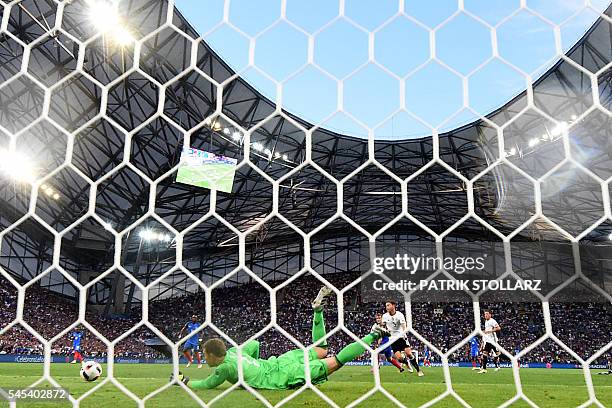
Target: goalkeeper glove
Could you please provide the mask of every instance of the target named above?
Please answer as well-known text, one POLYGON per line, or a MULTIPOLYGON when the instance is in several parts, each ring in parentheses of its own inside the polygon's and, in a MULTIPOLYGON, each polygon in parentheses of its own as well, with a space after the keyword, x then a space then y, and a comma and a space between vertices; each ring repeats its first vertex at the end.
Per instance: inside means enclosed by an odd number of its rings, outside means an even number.
MULTIPOLYGON (((181 382, 186 385, 187 385, 190 380, 190 378, 189 377, 182 374, 182 372, 179 372, 178 379, 181 382)), ((174 381, 174 376, 175 375, 171 374, 169 380, 170 382, 174 381)), ((172 384, 178 386, 179 384, 177 383, 172 384)))

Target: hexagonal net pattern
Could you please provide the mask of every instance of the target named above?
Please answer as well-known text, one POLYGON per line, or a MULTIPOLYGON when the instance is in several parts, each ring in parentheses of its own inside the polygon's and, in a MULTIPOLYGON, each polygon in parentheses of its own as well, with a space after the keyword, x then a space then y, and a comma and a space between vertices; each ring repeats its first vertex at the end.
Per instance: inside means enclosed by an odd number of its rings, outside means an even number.
MULTIPOLYGON (((502 406, 522 401, 538 406, 523 389, 518 362, 547 343, 582 368, 588 396, 581 406, 602 406, 591 378, 592 366, 610 353, 611 341, 576 350, 572 338, 554 328, 562 311, 554 298, 580 281, 591 289, 596 309, 611 304, 609 281, 596 282, 583 247, 612 241, 610 186, 612 179, 611 12, 585 0, 562 17, 539 10, 538 3, 523 0, 501 17, 479 16, 467 0, 451 1, 448 12, 425 14, 402 0, 388 14, 376 13, 367 22, 352 15, 353 2, 342 0, 327 21, 299 23, 291 1, 278 0, 278 18, 242 29, 231 11, 246 4, 226 0, 216 24, 198 34, 175 8, 174 0, 16 0, 0 2, 0 167, 3 179, 0 196, 0 276, 16 305, 14 314, 0 321, 0 337, 18 328, 40 343, 45 368, 38 384, 60 385, 51 372, 55 344, 79 324, 96 337, 106 351, 108 362, 105 378, 82 395, 69 397, 74 406, 111 383, 141 407, 174 384, 170 383, 142 397, 117 380, 115 358, 131 336, 146 328, 171 349, 174 374, 178 375, 180 348, 188 336, 176 338, 165 324, 159 306, 196 292, 205 317, 204 326, 240 350, 245 341, 275 334, 293 347, 309 352, 308 338, 285 327, 287 294, 295 285, 309 293, 323 284, 332 288, 337 298, 334 327, 326 338, 342 335, 355 342, 374 321, 373 310, 356 292, 371 271, 371 244, 429 242, 442 254, 444 244, 461 240, 500 243, 505 268, 495 278, 522 281, 538 274, 532 265, 547 242, 563 242, 568 249, 551 261, 562 270, 545 292, 531 291, 543 328, 510 351, 511 343, 501 344, 513 372, 515 392, 502 406), (183 149, 191 147, 236 159, 238 168, 227 193, 176 182, 183 149), (77 320, 52 334, 32 321, 30 307, 40 286, 74 300, 77 320), (240 293, 251 311, 261 307, 256 298, 269 302, 268 323, 257 329, 257 318, 232 333, 226 320, 238 319, 214 303, 230 293, 240 293), (543 49, 526 60, 516 59, 512 27, 530 21, 551 38, 552 54, 542 59, 543 49), (503 72, 517 77, 525 90, 491 113, 483 114, 482 85, 503 72), (332 106, 321 103, 322 115, 311 124, 294 114, 283 102, 297 92, 311 105, 325 86, 308 93, 309 82, 335 88, 332 106), (292 67, 257 55, 273 52, 279 36, 306 49, 305 61, 292 67), (245 46, 244 67, 232 69, 208 45, 219 36, 245 46), (123 331, 104 330, 89 312, 92 305, 105 313, 117 309, 130 316, 123 331), (418 62, 405 62, 382 45, 405 35, 426 46, 411 51, 418 62), (486 38, 487 58, 467 53, 458 57, 448 45, 458 40, 467 42, 486 38), (595 22, 579 41, 566 50, 564 29, 580 18, 595 22), (350 52, 328 42, 330 36, 347 34, 364 42, 365 50, 350 52), (389 137, 390 128, 406 124, 428 135, 420 138, 389 137), (350 123, 356 137, 330 131, 337 123, 350 123), (275 97, 273 102, 254 89, 245 78, 261 78, 257 85, 275 97), (469 35, 457 37, 456 25, 475 24, 469 35), (92 10, 112 20, 97 24, 92 10), (448 129, 467 117, 469 124, 448 129)), ((434 309, 404 293, 408 334, 439 357, 446 386, 423 406, 433 405, 448 397, 467 407, 471 404, 454 387, 449 366, 473 335, 482 334, 481 311, 494 304, 489 292, 464 292, 463 329, 444 344, 420 320, 434 309)), ((241 372, 238 383, 204 403, 194 391, 180 384, 198 405, 209 406, 242 385, 265 406, 284 405, 309 389, 331 407, 340 404, 313 384, 307 364, 305 384, 274 405, 246 382, 241 372)), ((397 406, 410 404, 387 390, 375 365, 372 388, 346 403, 354 407, 378 393, 397 406)), ((366 356, 379 352, 366 344, 366 356)))

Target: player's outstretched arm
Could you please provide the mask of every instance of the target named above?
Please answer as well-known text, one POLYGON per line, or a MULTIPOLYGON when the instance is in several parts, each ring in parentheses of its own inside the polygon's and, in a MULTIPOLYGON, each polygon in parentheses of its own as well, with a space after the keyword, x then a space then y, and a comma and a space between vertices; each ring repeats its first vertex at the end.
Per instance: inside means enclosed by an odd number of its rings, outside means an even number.
POLYGON ((225 382, 227 378, 227 376, 223 367, 217 367, 214 372, 206 378, 202 380, 195 380, 188 383, 189 386, 193 389, 212 389, 217 387, 225 382))
POLYGON ((187 324, 185 324, 181 329, 179 333, 179 338, 182 338, 185 330, 186 330, 187 326, 187 324))

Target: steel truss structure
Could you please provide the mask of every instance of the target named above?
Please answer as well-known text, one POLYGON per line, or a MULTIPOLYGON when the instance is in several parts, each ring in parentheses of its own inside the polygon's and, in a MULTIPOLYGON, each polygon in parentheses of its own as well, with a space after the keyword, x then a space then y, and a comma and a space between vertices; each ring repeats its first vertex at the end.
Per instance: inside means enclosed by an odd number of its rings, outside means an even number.
MULTIPOLYGON (((534 83, 532 93, 526 91, 480 120, 437 136, 439 159, 474 184, 470 185, 440 164, 429 165, 435 152, 434 137, 396 141, 375 140, 375 160, 396 175, 395 180, 374 163, 354 173, 368 158, 368 141, 318 128, 288 112, 281 111, 235 73, 201 39, 193 49, 190 42, 199 36, 177 10, 169 10, 166 0, 123 0, 120 12, 138 40, 146 37, 140 48, 139 70, 135 70, 134 46, 113 49, 86 23, 87 13, 85 1, 24 0, 3 8, 6 31, 0 35, 0 81, 14 80, 0 88, 0 126, 16 136, 16 146, 41 162, 40 174, 50 174, 65 160, 70 132, 76 132, 70 162, 93 182, 105 178, 94 193, 88 181, 69 167, 54 173, 45 182, 61 195, 58 200, 39 192, 35 212, 50 226, 59 231, 72 226, 61 242, 60 265, 84 284, 112 266, 116 242, 105 226, 90 218, 72 227, 94 199, 97 214, 118 232, 135 224, 172 234, 151 216, 141 220, 151 201, 151 186, 142 174, 153 180, 162 179, 153 195, 156 215, 181 232, 206 215, 213 204, 219 216, 242 232, 257 225, 273 210, 273 187, 261 172, 276 180, 285 176, 279 187, 278 212, 308 234, 338 212, 338 190, 331 177, 341 181, 343 213, 363 228, 361 232, 339 217, 309 239, 313 268, 321 274, 368 270, 369 262, 365 232, 377 234, 376 243, 434 241, 428 229, 439 234, 454 226, 444 242, 499 242, 501 238, 473 218, 462 220, 471 205, 480 219, 504 234, 511 234, 535 214, 535 185, 520 173, 502 163, 485 172, 502 154, 531 177, 541 177, 561 161, 564 154, 564 137, 556 138, 555 129, 560 121, 569 124, 569 147, 581 165, 605 181, 612 176, 612 69, 600 72, 612 62, 612 24, 601 17, 563 58, 534 83), (250 163, 239 167, 231 194, 217 193, 175 182, 176 172, 169 172, 177 164, 186 137, 192 147, 240 159, 244 159, 244 131, 251 131, 250 141, 271 147, 269 154, 250 149, 250 163), (48 116, 64 130, 45 120, 19 133, 42 115, 46 94, 38 83, 19 72, 26 63, 28 74, 51 89, 48 116), (327 175, 312 165, 299 166, 307 157, 307 132, 311 134, 311 158, 327 175), (220 88, 195 70, 189 70, 191 58, 196 58, 198 69, 224 87, 220 88), (530 139, 549 133, 550 141, 530 146, 530 139), (108 120, 98 116, 105 97, 108 120), (163 117, 155 114, 163 91, 163 117), (60 29, 55 28, 59 7, 63 8, 60 29), (28 56, 20 43, 35 44, 28 56), (126 140, 131 144, 131 157, 124 157, 126 140), (73 74, 81 57, 84 73, 73 74), (169 12, 174 26, 157 29, 165 24, 169 12), (603 108, 593 107, 593 94, 597 95, 603 108), (98 84, 113 85, 105 96, 98 84), (397 180, 410 178, 405 192, 397 180), (538 109, 525 109, 530 97, 538 109), (600 73, 595 84, 586 73, 600 73), (407 212, 422 224, 401 216, 407 212), (233 139, 225 129, 241 134, 233 139), (123 165, 128 158, 133 167, 123 165)), ((588 173, 568 165, 552 173, 542 187, 542 213, 574 237, 593 224, 600 224, 581 238, 581 242, 602 244, 612 232, 612 222, 603 221, 607 190, 588 173)), ((249 234, 245 245, 246 265, 266 281, 284 280, 304 267, 304 239, 278 216, 263 223, 249 234)), ((238 238, 220 218, 208 217, 184 236, 182 264, 208 285, 239 266, 238 238)), ((52 263, 53 237, 38 221, 28 218, 2 237, 0 267, 24 279, 34 278, 52 263)), ((121 261, 126 269, 146 284, 176 265, 177 254, 173 242, 143 243, 135 228, 123 236, 121 261)), ((22 217, 30 206, 31 186, 4 179, 0 183, 0 229, 4 229, 22 217)), ((100 282, 90 291, 90 303, 109 306, 120 291, 129 305, 135 301, 134 286, 120 282, 119 274, 100 282)), ((512 255, 517 269, 527 274, 553 274, 549 269, 574 269, 572 256, 533 267, 543 253, 532 250, 512 255)), ((568 242, 568 237, 538 217, 512 238, 517 242, 568 242)), ((175 276, 151 298, 171 296, 198 289, 185 275, 175 276)), ((52 274, 39 284, 70 297, 76 296, 71 283, 52 274)), ((8 147, 10 136, 0 133, 0 147, 8 147)), ((226 284, 243 283, 235 279, 226 284)))

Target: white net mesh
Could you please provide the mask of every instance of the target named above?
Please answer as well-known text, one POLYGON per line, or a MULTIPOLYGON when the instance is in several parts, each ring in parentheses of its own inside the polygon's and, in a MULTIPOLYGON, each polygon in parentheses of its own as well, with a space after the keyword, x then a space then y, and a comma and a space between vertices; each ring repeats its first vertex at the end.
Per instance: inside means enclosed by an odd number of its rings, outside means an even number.
MULTIPOLYGON (((504 350, 513 370, 514 396, 501 404, 508 407, 520 400, 537 407, 524 391, 517 362, 551 341, 581 366, 588 397, 581 406, 605 406, 594 388, 590 366, 604 357, 611 347, 609 315, 603 315, 601 336, 588 353, 574 350, 566 334, 555 333, 549 300, 577 281, 590 282, 592 276, 582 271, 580 242, 595 235, 607 237, 612 221, 610 205, 610 44, 587 43, 581 53, 568 54, 564 26, 585 14, 598 21, 597 30, 609 34, 612 21, 599 4, 581 3, 559 22, 538 14, 538 5, 524 1, 497 22, 472 13, 469 2, 459 1, 448 15, 424 23, 408 2, 400 1, 394 14, 363 22, 353 20, 340 0, 337 14, 312 31, 288 18, 288 1, 281 1, 275 21, 263 22, 259 32, 244 32, 231 17, 230 8, 242 6, 226 0, 219 23, 201 35, 206 39, 234 34, 246 41, 245 67, 236 74, 219 64, 174 8, 174 1, 123 1, 113 5, 128 29, 93 27, 89 14, 96 1, 2 1, 2 35, 3 63, 0 90, 3 171, 20 180, 4 190, 1 277, 16 289, 16 312, 0 330, 0 336, 19 330, 30 333, 42 346, 44 372, 37 384, 61 385, 52 374, 53 347, 79 324, 102 342, 109 358, 103 379, 69 400, 76 406, 110 383, 142 407, 174 385, 170 383, 146 395, 138 395, 117 378, 116 350, 125 355, 126 341, 146 329, 172 348, 174 374, 179 372, 180 345, 170 329, 159 328, 169 316, 159 311, 180 293, 202 293, 206 329, 236 347, 274 331, 291 346, 308 350, 308 336, 301 338, 282 324, 287 314, 278 307, 293 289, 329 285, 337 295, 337 324, 326 336, 359 341, 354 294, 363 277, 349 274, 336 285, 325 266, 326 251, 312 250, 333 225, 361 237, 361 241, 337 235, 334 245, 349 253, 365 241, 376 242, 408 224, 439 244, 469 222, 502 241, 508 270, 495 277, 524 279, 512 257, 511 242, 522 233, 571 243, 575 270, 555 283, 552 291, 532 294, 541 307, 544 331, 520 350, 504 350), (183 196, 172 189, 182 145, 216 150, 220 140, 232 149, 239 166, 234 189, 246 188, 254 198, 227 204, 230 196, 216 191, 183 196), (517 67, 499 39, 518 15, 536 18, 555 39, 552 60, 517 67), (311 126, 286 112, 285 97, 293 102, 291 80, 313 72, 337 86, 336 103, 311 126), (242 329, 239 340, 227 332, 227 316, 217 316, 214 301, 228 294, 222 289, 246 285, 255 300, 269 298, 269 323, 242 329), (494 74, 510 68, 522 78, 528 89, 494 116, 473 108, 479 93, 470 91, 486 67, 494 74), (55 330, 51 337, 28 318, 28 302, 37 302, 36 284, 79 299, 75 323, 55 330), (490 57, 478 62, 440 57, 446 27, 461 18, 473 20, 490 40, 490 57), (376 43, 396 21, 404 21, 424 32, 428 50, 423 61, 410 66, 377 53, 376 43), (265 52, 267 34, 282 24, 306 38, 306 64, 283 71, 258 60, 257 51, 265 52), (331 67, 315 55, 327 29, 339 25, 364 37, 367 49, 362 62, 331 67), (105 296, 110 309, 127 300, 141 304, 139 320, 118 333, 85 320, 95 292, 105 296), (437 86, 420 76, 429 70, 443 70, 455 79, 443 82, 461 89, 458 109, 420 110, 429 97, 410 90, 437 86), (427 131, 426 150, 403 154, 401 143, 382 146, 380 135, 402 140, 388 130, 403 120, 427 131), (205 266, 213 274, 203 277, 193 252, 205 245, 197 239, 207 231, 216 231, 216 246, 234 248, 233 256, 205 266), (300 241, 301 261, 266 247, 280 228, 293 233, 300 241), (355 100, 367 98, 377 88, 397 96, 397 106, 369 114, 367 104, 355 106, 355 100), (464 118, 478 120, 474 135, 456 138, 465 145, 456 147, 443 131, 454 127, 464 118), (260 82, 277 103, 252 104, 241 76, 260 82), (316 133, 349 123, 364 140, 316 133), (352 81, 369 82, 368 69, 384 74, 392 81, 354 90, 352 81), (88 270, 86 252, 92 250, 111 254, 88 270), (461 167, 475 144, 481 151, 479 165, 461 167), (135 249, 147 238, 158 241, 155 255, 135 249), (481 194, 490 178, 503 179, 490 198, 481 194), (38 156, 39 169, 28 168, 23 151, 38 156), (435 208, 421 205, 419 194, 440 199, 435 208), (447 200, 442 194, 458 188, 464 198, 447 200), (558 60, 549 76, 535 77, 558 60), (34 236, 38 252, 28 249, 34 236), (317 215, 307 205, 321 205, 317 215), (139 236, 148 227, 152 237, 139 236), (152 125, 161 133, 148 133, 152 125), (274 270, 291 270, 283 276, 274 270)), ((431 406, 447 398, 471 406, 455 388, 449 364, 482 327, 481 293, 469 293, 467 329, 447 345, 424 335, 416 321, 428 312, 410 301, 404 305, 411 337, 432 350, 442 364, 444 384, 422 406, 431 406)), ((274 403, 247 384, 241 374, 239 382, 204 402, 197 393, 182 385, 196 404, 207 406, 221 401, 242 385, 265 406, 289 404, 308 389, 330 406, 346 405, 308 381, 303 386, 274 403)), ((412 403, 387 390, 376 368, 370 391, 341 398, 353 407, 382 392, 386 401, 404 407, 412 403)), ((348 256, 337 268, 362 272, 363 260, 348 256)), ((609 287, 595 284, 602 306, 610 303, 609 287)), ((53 326, 53 316, 39 324, 53 326)))

